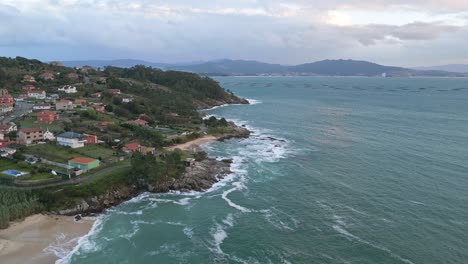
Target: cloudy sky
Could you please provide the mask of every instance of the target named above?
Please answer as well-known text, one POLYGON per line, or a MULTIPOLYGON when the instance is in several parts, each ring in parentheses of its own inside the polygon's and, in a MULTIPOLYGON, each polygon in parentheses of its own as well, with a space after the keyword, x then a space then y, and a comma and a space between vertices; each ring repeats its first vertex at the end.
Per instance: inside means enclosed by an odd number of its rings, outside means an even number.
POLYGON ((368 60, 388 65, 413 66, 454 63, 468 63, 468 0, 228 0, 80 0, 0 0, 0 56, 23 56, 45 60, 67 60, 132 58, 158 62, 185 62, 226 58, 259 60, 274 63, 295 64, 325 59, 346 58, 368 60))

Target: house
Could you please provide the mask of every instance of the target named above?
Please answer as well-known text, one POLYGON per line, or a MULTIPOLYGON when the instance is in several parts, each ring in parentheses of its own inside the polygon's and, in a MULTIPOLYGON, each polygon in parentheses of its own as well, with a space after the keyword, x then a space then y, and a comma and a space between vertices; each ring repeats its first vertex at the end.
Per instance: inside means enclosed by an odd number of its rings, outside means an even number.
POLYGON ((52 109, 52 105, 48 104, 36 104, 38 105, 34 105, 33 108, 34 111, 48 110, 52 109))
POLYGON ((34 142, 41 141, 43 140, 43 131, 41 128, 37 127, 38 128, 28 128, 20 129, 17 135, 18 142, 21 144, 30 144, 34 142))
POLYGON ((0 148, 0 156, 3 157, 8 157, 16 153, 16 149, 4 147, 0 148))
POLYGON ((73 132, 66 132, 57 136, 57 142, 59 145, 66 146, 73 148, 79 148, 84 147, 85 140, 85 136, 81 134, 73 132))
POLYGON ((101 98, 102 94, 100 93, 94 93, 90 95, 92 96, 90 97, 97 98, 101 98))
POLYGON ((74 168, 85 171, 88 171, 94 168, 96 168, 100 166, 100 161, 95 159, 83 158, 75 158, 68 161, 68 165, 74 168))
POLYGON ((113 95, 117 95, 121 94, 121 93, 120 89, 108 89, 107 92, 113 95))
POLYGON ((130 120, 126 122, 126 124, 135 125, 145 126, 148 125, 148 121, 141 119, 137 119, 135 120, 130 120))
POLYGON ((11 122, 8 124, 0 124, 0 132, 5 132, 3 133, 7 134, 11 132, 18 131, 17 125, 15 123, 11 122))
POLYGON ((40 77, 41 78, 44 80, 54 80, 55 76, 53 73, 49 72, 45 72, 41 74, 40 77))
POLYGON ((122 98, 122 102, 124 103, 128 103, 133 101, 133 99, 131 98, 122 98))
POLYGON ((85 144, 98 144, 98 139, 96 135, 86 134, 85 135, 85 142, 86 140, 85 144))
POLYGON ((106 84, 107 82, 107 77, 99 77, 97 81, 98 84, 106 84))
POLYGON ((25 75, 23 78, 22 82, 25 83, 36 83, 36 81, 34 77, 30 75, 25 75))
POLYGON ((53 112, 49 110, 45 110, 40 112, 37 114, 37 122, 40 124, 50 124, 54 122, 54 121, 58 119, 58 115, 53 112))
POLYGON ((79 78, 78 74, 71 72, 73 73, 68 73, 66 76, 66 78, 73 80, 75 80, 79 78))
POLYGON ((23 86, 22 89, 23 91, 27 91, 26 92, 35 90, 35 86, 30 84, 27 84, 23 86))
POLYGON ((102 105, 97 105, 99 106, 95 106, 94 109, 95 111, 100 112, 105 112, 105 107, 102 105))
POLYGON ((67 85, 64 86, 60 88, 58 88, 59 93, 60 92, 63 92, 68 94, 72 94, 77 93, 77 90, 75 86, 67 85))
POLYGON ((129 153, 137 151, 144 155, 149 154, 154 154, 155 152, 155 148, 143 146, 136 142, 132 142, 134 143, 129 143, 124 145, 122 149, 122 151, 129 153))
POLYGON ((44 133, 43 136, 44 140, 54 141, 56 139, 53 133, 51 132, 47 129, 44 133))
POLYGON ((3 113, 12 111, 14 106, 14 99, 10 94, 9 96, 8 90, 4 89, 0 89, 0 112, 3 113))
POLYGON ((98 123, 97 122, 96 127, 102 132, 106 130, 108 125, 112 125, 116 123, 112 121, 102 121, 98 123))
POLYGON ((42 99, 46 99, 46 92, 42 90, 34 90, 32 91, 28 91, 28 98, 42 99))
POLYGON ((71 110, 75 107, 74 106, 71 100, 64 99, 57 101, 55 104, 55 109, 58 110, 71 110))
POLYGON ((74 102, 75 106, 78 106, 85 107, 87 103, 88 102, 84 99, 75 99, 74 102))

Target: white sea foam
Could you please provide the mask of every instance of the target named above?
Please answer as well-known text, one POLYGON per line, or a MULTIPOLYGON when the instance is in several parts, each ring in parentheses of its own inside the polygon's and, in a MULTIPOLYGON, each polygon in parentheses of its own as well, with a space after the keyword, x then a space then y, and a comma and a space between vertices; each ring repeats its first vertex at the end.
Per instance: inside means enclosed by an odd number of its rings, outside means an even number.
POLYGON ((408 264, 414 264, 413 262, 396 254, 389 249, 385 247, 378 245, 363 239, 357 236, 352 234, 339 225, 338 224, 332 226, 335 231, 343 235, 348 239, 350 240, 354 240, 385 252, 394 258, 408 264))
POLYGON ((193 234, 193 229, 188 227, 184 227, 183 232, 188 238, 192 238, 194 233, 193 234))
POLYGON ((224 254, 224 253, 221 248, 221 245, 223 242, 228 236, 224 229, 222 225, 217 224, 215 229, 212 229, 212 235, 214 242, 215 252, 219 254, 224 254))
POLYGON ((84 236, 79 238, 76 246, 72 250, 67 253, 63 252, 63 256, 56 256, 60 258, 56 262, 56 264, 66 264, 70 263, 73 255, 78 254, 80 251, 88 253, 100 250, 100 248, 91 238, 97 234, 102 230, 104 222, 107 216, 106 215, 102 215, 97 218, 90 231, 84 236))
POLYGON ((232 214, 230 212, 222 222, 228 226, 231 227, 235 226, 234 225, 234 218, 232 214))
POLYGON ((262 103, 262 101, 255 99, 246 98, 246 99, 249 103, 250 105, 254 105, 262 103))

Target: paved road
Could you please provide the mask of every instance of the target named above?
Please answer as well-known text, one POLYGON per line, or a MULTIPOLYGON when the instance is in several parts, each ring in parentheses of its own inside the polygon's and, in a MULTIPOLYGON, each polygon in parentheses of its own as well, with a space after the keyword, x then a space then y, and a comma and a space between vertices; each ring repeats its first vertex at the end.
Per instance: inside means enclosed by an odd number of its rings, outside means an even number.
POLYGON ((26 102, 15 102, 15 107, 12 112, 6 114, 1 116, 0 118, 0 122, 3 123, 8 123, 23 116, 28 114, 32 109, 34 105, 26 102))
POLYGON ((106 168, 88 176, 84 177, 73 178, 73 179, 68 181, 64 181, 38 186, 34 186, 28 187, 24 186, 16 186, 13 188, 26 189, 41 189, 45 188, 62 186, 69 185, 74 185, 83 183, 91 180, 108 173, 116 170, 126 168, 132 166, 129 164, 122 164, 124 165, 115 166, 107 168, 106 168))

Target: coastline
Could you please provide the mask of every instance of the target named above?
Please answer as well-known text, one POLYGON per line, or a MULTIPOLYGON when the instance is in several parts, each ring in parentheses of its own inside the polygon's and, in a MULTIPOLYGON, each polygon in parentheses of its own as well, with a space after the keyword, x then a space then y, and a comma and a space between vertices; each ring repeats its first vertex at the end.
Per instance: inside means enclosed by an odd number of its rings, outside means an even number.
MULTIPOLYGON (((0 259, 6 260, 6 263, 39 264, 54 263, 58 260, 70 254, 78 245, 79 239, 86 236, 92 230, 95 220, 85 217, 79 221, 75 221, 74 216, 78 214, 88 215, 92 213, 100 213, 109 208, 116 206, 141 194, 145 190, 137 190, 129 186, 126 190, 115 191, 107 194, 102 197, 93 197, 99 206, 93 208, 85 203, 86 207, 81 204, 74 208, 57 212, 50 215, 37 214, 30 216, 19 222, 13 222, 9 228, 0 231, 0 259)), ((196 163, 190 172, 186 172, 182 178, 159 186, 154 186, 148 191, 153 192, 163 192, 177 191, 186 192, 207 190, 232 172, 231 167, 232 160, 228 159, 222 160, 209 158, 196 163)), ((216 136, 208 135, 183 143, 165 148, 171 151, 177 149, 188 150, 195 146, 199 146, 216 141, 222 141, 233 138, 248 138, 251 132, 246 128, 238 126, 233 122, 228 123, 234 128, 233 132, 222 134, 216 136)))
POLYGON ((2 263, 45 264, 55 263, 61 255, 65 255, 77 246, 79 238, 86 235, 91 229, 96 220, 89 218, 84 218, 79 221, 75 221, 74 217, 68 216, 62 216, 37 214, 28 217, 20 222, 14 222, 6 229, 0 230, 0 257, 2 263))

